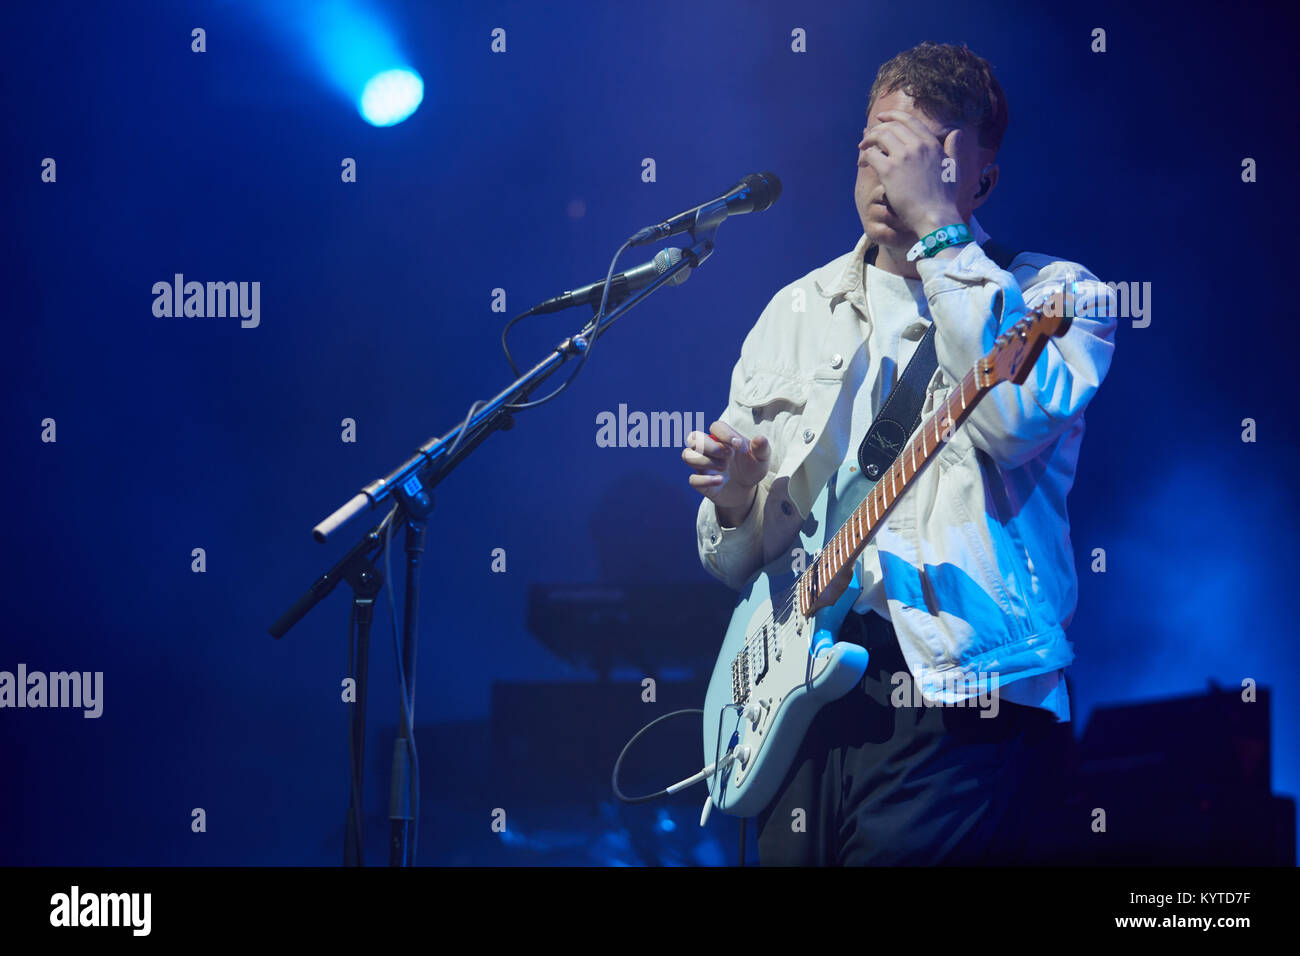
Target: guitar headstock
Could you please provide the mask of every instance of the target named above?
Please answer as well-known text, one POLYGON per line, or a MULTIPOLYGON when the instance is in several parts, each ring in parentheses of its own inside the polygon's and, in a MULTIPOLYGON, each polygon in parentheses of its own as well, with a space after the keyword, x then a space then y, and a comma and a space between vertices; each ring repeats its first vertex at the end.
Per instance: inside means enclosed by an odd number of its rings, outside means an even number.
POLYGON ((1073 320, 1074 297, 1073 282, 1068 281, 1062 290, 1053 294, 1038 308, 1030 311, 1019 321, 996 339, 994 349, 980 361, 981 384, 994 385, 1006 380, 1022 385, 1050 337, 1064 335, 1073 320))

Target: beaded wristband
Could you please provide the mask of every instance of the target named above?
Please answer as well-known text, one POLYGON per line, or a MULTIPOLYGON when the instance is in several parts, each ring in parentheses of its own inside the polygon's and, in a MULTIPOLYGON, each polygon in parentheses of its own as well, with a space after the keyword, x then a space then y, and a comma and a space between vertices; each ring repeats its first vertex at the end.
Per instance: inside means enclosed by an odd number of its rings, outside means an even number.
POLYGON ((974 237, 970 230, 964 222, 939 228, 918 241, 909 251, 906 258, 910 262, 922 257, 929 258, 946 248, 974 241, 974 237))

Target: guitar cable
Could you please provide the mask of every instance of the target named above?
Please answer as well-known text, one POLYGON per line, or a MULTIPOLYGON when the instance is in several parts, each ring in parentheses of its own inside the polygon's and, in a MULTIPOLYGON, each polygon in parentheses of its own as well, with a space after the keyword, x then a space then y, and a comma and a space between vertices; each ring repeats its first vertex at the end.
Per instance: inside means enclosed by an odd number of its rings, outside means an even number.
MULTIPOLYGON (((614 765, 611 777, 611 786, 616 797, 622 802, 628 804, 646 803, 665 798, 712 776, 720 769, 725 772, 736 759, 735 751, 729 751, 718 760, 689 777, 654 793, 635 797, 624 794, 619 786, 618 777, 622 763, 633 744, 656 725, 671 718, 688 714, 703 715, 704 711, 698 707, 679 710, 660 716, 643 727, 625 744, 614 765)), ((712 795, 706 798, 699 825, 705 826, 712 807, 712 795)))
POLYGON ((713 772, 713 765, 687 779, 655 793, 642 796, 630 797, 624 794, 619 786, 618 777, 620 768, 627 753, 636 741, 658 724, 671 718, 687 714, 698 714, 702 716, 704 711, 698 708, 680 709, 660 716, 643 727, 625 744, 614 765, 611 780, 611 786, 616 797, 622 802, 628 804, 636 804, 645 803, 664 798, 701 780, 713 772))
MULTIPOLYGON (((642 727, 625 745, 616 760, 611 777, 611 786, 616 797, 622 802, 628 804, 642 804, 667 797, 712 776, 720 767, 725 772, 736 759, 735 751, 730 751, 722 756, 718 762, 709 765, 694 775, 655 793, 634 797, 625 795, 619 786, 618 776, 623 760, 634 743, 657 724, 674 717, 687 714, 703 715, 704 711, 698 708, 680 709, 661 716, 642 727)), ((745 821, 741 818, 739 842, 739 866, 745 866, 745 821)), ((700 827, 705 826, 713 806, 711 793, 706 796, 700 820, 700 827)))

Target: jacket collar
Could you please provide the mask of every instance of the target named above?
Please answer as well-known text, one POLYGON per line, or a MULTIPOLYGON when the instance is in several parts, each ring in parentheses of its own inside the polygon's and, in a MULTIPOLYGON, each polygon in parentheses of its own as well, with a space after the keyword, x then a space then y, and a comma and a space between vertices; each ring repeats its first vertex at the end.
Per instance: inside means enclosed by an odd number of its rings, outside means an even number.
MULTIPOLYGON (((845 258, 843 267, 840 273, 834 276, 830 284, 824 287, 818 282, 817 287, 821 295, 832 300, 831 307, 835 306, 837 299, 855 294, 862 289, 864 270, 862 264, 868 253, 876 244, 864 233, 858 241, 852 253, 845 258)), ((977 243, 981 245, 991 237, 983 228, 973 213, 969 222, 977 243)))

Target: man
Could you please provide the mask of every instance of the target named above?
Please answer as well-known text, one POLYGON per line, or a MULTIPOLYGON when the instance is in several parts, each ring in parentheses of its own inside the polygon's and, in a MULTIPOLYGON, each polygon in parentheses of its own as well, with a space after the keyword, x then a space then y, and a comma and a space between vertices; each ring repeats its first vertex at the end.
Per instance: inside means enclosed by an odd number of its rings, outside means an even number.
POLYGON ((762 566, 790 552, 813 501, 839 465, 856 452, 931 323, 937 366, 927 388, 924 415, 942 403, 1003 330, 1072 281, 1076 318, 1066 335, 1050 340, 1024 385, 996 385, 903 496, 858 560, 863 591, 839 636, 871 650, 868 671, 859 687, 819 712, 777 796, 759 818, 759 858, 775 864, 907 864, 1024 862, 1043 835, 1030 829, 1051 807, 1044 744, 1055 724, 1070 719, 1063 669, 1074 657, 1064 630, 1074 612, 1077 586, 1066 508, 1084 428, 1083 411, 1110 367, 1115 323, 1110 291, 1080 265, 1022 251, 1012 259, 996 248, 974 215, 998 186, 997 152, 1009 118, 1004 95, 988 63, 963 47, 925 43, 883 64, 870 93, 866 128, 858 145, 855 202, 865 231, 854 250, 778 292, 746 338, 732 376, 729 406, 707 434, 692 432, 682 456, 703 499, 697 517, 698 550, 706 570, 738 590, 762 566), (973 240, 925 246, 924 239, 964 223, 973 240), (996 687, 995 707, 973 707, 972 691, 996 687), (911 680, 921 695, 898 692, 911 680))

